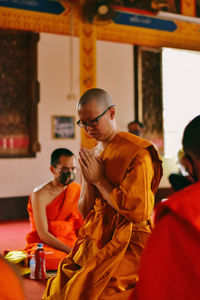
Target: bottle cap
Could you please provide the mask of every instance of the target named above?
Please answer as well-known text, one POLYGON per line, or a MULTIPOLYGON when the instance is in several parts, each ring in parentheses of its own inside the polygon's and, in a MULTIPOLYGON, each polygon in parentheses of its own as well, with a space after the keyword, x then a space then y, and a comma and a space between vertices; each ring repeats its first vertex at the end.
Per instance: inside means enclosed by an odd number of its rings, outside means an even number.
POLYGON ((37 244, 38 248, 43 248, 43 243, 39 243, 37 244))

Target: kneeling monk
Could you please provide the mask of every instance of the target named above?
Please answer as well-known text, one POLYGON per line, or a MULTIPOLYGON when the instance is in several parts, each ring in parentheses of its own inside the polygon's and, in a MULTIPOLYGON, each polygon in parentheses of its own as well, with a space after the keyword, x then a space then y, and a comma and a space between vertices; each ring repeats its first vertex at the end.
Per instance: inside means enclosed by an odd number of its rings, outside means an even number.
POLYGON ((50 169, 53 175, 53 179, 49 182, 35 189, 31 196, 29 197, 28 210, 32 227, 32 231, 26 235, 27 246, 26 249, 29 253, 36 247, 37 243, 44 243, 44 247, 46 254, 46 270, 56 270, 61 259, 65 257, 69 253, 77 238, 79 229, 83 222, 82 217, 78 210, 77 206, 80 195, 81 186, 74 182, 76 170, 76 160, 73 154, 70 150, 64 148, 60 148, 53 151, 51 155, 51 164, 50 169))
POLYGON ((162 175, 162 165, 157 152, 151 143, 130 133, 118 131, 115 116, 115 107, 108 93, 100 89, 91 89, 81 96, 77 106, 80 119, 77 123, 92 137, 96 139, 99 143, 93 150, 81 149, 79 162, 81 167, 84 182, 79 203, 79 208, 85 220, 79 232, 79 236, 69 256, 62 260, 59 266, 57 276, 49 280, 42 299, 71 300, 95 300, 99 299, 127 300, 133 290, 138 279, 138 270, 141 254, 145 244, 151 232, 151 215, 154 204, 154 196, 162 175))

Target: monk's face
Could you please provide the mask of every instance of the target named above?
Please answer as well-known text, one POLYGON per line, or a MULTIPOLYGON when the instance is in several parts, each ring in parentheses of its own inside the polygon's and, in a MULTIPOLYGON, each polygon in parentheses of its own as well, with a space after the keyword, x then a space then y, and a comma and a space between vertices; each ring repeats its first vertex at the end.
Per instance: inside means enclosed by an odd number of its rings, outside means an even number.
POLYGON ((74 156, 70 156, 70 157, 62 155, 59 159, 59 163, 55 166, 57 167, 51 167, 51 170, 53 174, 55 179, 61 184, 64 186, 67 185, 73 181, 74 181, 76 172, 76 161, 74 156))
POLYGON ((87 134, 88 134, 93 138, 94 138, 98 141, 103 141, 107 139, 112 132, 113 128, 113 121, 115 113, 115 111, 114 107, 109 107, 109 105, 105 107, 104 105, 100 105, 94 100, 89 102, 88 104, 78 107, 78 113, 80 120, 84 126, 85 127, 83 127, 87 134))

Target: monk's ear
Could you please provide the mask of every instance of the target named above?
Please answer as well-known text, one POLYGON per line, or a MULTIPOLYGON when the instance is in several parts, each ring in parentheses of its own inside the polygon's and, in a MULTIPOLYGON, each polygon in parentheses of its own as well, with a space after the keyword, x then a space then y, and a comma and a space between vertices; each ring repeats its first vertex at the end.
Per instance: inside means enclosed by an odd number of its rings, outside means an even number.
POLYGON ((111 107, 109 111, 110 111, 110 115, 112 120, 114 119, 115 115, 115 107, 111 107))
POLYGON ((181 163, 185 168, 185 169, 189 174, 191 176, 195 175, 194 174, 193 166, 190 156, 186 155, 185 154, 182 158, 181 163))
POLYGON ((55 172, 55 171, 53 166, 50 166, 50 171, 53 175, 55 172))

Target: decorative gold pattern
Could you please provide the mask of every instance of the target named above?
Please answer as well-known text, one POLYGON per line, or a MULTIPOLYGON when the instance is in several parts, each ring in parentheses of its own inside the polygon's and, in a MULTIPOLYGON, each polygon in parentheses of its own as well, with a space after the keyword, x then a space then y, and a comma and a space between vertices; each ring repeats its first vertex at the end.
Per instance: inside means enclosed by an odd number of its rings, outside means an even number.
POLYGON ((200 50, 200 24, 195 24, 187 22, 180 21, 176 21, 177 27, 178 27, 176 31, 172 33, 158 30, 148 29, 131 26, 111 24, 106 26, 98 27, 97 30, 97 39, 123 43, 130 44, 134 44, 142 46, 157 47, 164 47, 179 48, 193 50, 200 50))
POLYGON ((190 16, 194 16, 195 18, 196 12, 196 0, 181 0, 181 12, 183 15, 190 16))
POLYGON ((35 156, 35 150, 39 149, 39 144, 37 138, 37 106, 39 99, 37 91, 37 61, 36 57, 37 49, 38 34, 23 31, 1 30, 0 31, 0 94, 0 157, 6 158, 11 157, 31 157, 35 156))
MULTIPOLYGON (((110 41, 131 44, 135 44, 143 46, 158 47, 165 47, 180 48, 192 50, 200 50, 200 45, 199 41, 200 37, 200 24, 197 24, 184 21, 174 21, 178 27, 175 32, 168 32, 131 26, 111 24, 106 24, 102 26, 96 26, 96 36, 98 40, 110 41)), ((60 15, 54 15, 46 13, 41 13, 9 8, 1 7, 0 12, 0 28, 8 28, 40 32, 44 32, 68 35, 70 34, 70 24, 69 3, 65 3, 66 10, 60 15)), ((195 0, 182 0, 182 14, 186 14, 194 17, 195 9, 195 0)), ((75 6, 74 25, 74 35, 79 36, 80 29, 79 25, 80 21, 80 12, 78 6, 75 6)))
MULTIPOLYGON (((81 95, 89 89, 96 87, 96 27, 93 25, 85 23, 80 22, 79 26, 80 46, 80 89, 81 95)), ((95 146, 96 145, 96 141, 88 136, 82 128, 81 131, 81 145, 82 147, 91 148, 95 146)))
POLYGON ((87 90, 93 87, 96 87, 96 27, 90 24, 85 24, 80 22, 80 29, 79 33, 80 39, 80 84, 81 94, 82 94, 87 90))
POLYGON ((160 154, 163 155, 163 117, 162 113, 163 109, 162 88, 162 70, 161 66, 162 56, 162 52, 160 49, 141 47, 139 47, 139 56, 138 54, 139 62, 139 83, 140 87, 139 100, 139 119, 143 122, 145 130, 144 137, 152 142, 156 145, 158 149, 160 154))
MULTIPOLYGON (((70 33, 70 22, 69 5, 65 4, 65 11, 60 15, 56 15, 45 13, 41 13, 32 11, 16 9, 10 8, 0 7, 0 27, 8 29, 8 28, 13 29, 25 30, 38 32, 42 32, 62 34, 69 35, 70 33)), ((78 35, 78 23, 76 22, 74 27, 74 31, 75 35, 78 35)), ((76 14, 76 19, 78 19, 78 10, 75 10, 76 14)))

